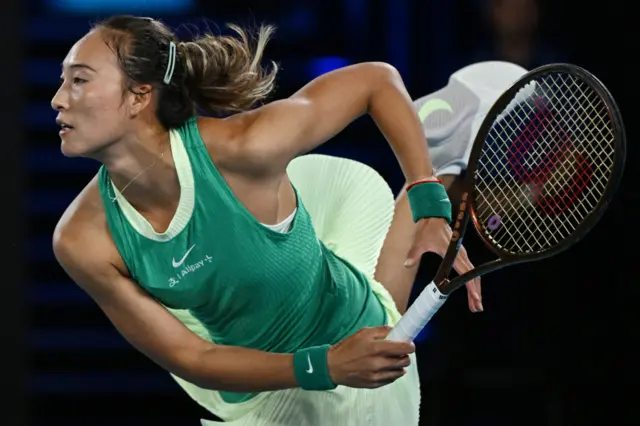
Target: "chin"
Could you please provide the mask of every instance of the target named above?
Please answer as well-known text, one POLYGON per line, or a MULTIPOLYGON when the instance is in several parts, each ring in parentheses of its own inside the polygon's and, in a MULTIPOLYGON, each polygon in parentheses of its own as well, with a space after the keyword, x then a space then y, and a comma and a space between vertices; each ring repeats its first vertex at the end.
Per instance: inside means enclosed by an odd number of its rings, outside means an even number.
POLYGON ((65 157, 72 158, 82 157, 83 158, 90 158, 95 151, 96 150, 81 144, 77 144, 63 138, 60 147, 61 152, 65 157))
POLYGON ((61 151, 64 156, 69 158, 82 157, 83 153, 75 146, 66 141, 63 140, 60 147, 61 151))

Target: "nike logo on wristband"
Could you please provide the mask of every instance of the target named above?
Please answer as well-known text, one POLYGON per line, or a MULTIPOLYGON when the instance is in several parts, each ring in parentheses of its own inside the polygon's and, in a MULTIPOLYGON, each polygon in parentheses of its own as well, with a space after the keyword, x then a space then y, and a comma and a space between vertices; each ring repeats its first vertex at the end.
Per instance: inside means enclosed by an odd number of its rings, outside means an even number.
POLYGON ((312 374, 314 370, 310 359, 310 355, 308 353, 308 362, 309 368, 305 371, 309 374, 312 374))

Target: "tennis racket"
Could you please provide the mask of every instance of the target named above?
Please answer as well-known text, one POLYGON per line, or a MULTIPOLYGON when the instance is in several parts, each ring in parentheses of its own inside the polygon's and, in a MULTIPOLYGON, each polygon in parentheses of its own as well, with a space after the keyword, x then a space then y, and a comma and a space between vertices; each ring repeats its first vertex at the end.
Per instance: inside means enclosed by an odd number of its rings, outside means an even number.
POLYGON ((584 237, 600 219, 618 188, 622 176, 626 155, 626 136, 620 112, 608 89, 594 75, 572 64, 553 64, 536 68, 522 77, 495 102, 482 124, 474 141, 465 178, 461 183, 461 201, 458 214, 454 221, 452 239, 433 281, 425 288, 386 338, 395 341, 412 341, 453 292, 471 279, 511 265, 540 260, 557 254, 567 249, 584 237), (499 257, 449 281, 449 274, 462 242, 470 218, 485 245, 499 257))

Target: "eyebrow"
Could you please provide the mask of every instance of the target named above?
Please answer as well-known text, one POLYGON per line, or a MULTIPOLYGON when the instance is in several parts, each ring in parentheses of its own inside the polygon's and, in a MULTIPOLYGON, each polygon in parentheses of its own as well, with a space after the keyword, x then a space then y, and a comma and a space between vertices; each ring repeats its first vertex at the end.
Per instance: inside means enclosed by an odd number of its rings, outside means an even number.
POLYGON ((68 66, 71 69, 86 69, 90 71, 96 72, 96 70, 88 65, 83 63, 74 63, 68 66))

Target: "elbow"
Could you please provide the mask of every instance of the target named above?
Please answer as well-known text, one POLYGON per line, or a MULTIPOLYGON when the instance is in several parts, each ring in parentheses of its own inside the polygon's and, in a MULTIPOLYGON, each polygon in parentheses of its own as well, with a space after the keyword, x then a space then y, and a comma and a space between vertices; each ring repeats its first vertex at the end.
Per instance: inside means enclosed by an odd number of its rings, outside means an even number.
POLYGON ((377 101, 383 102, 382 100, 390 93, 394 93, 398 91, 404 91, 404 84, 400 73, 393 65, 383 62, 368 62, 361 64, 364 68, 363 73, 363 78, 359 79, 367 85, 369 95, 367 105, 367 113, 371 114, 377 101))
POLYGON ((392 65, 386 62, 378 61, 374 61, 370 62, 366 62, 365 64, 378 72, 382 73, 385 75, 396 76, 400 75, 398 70, 392 65))
POLYGON ((366 72, 371 77, 367 80, 371 81, 373 87, 385 87, 390 84, 395 85, 402 82, 402 78, 400 73, 397 68, 390 64, 385 62, 368 62, 363 64, 366 68, 366 72))
POLYGON ((221 390, 215 372, 215 363, 211 362, 211 358, 215 357, 214 353, 216 350, 215 345, 208 345, 202 349, 197 351, 190 351, 183 356, 175 358, 172 368, 166 368, 175 376, 202 389, 209 390, 221 390))
POLYGON ((402 82, 402 78, 400 72, 392 65, 385 62, 374 61, 370 62, 362 62, 351 67, 353 80, 359 83, 359 88, 368 88, 369 93, 373 93, 390 85, 396 85, 402 82))

